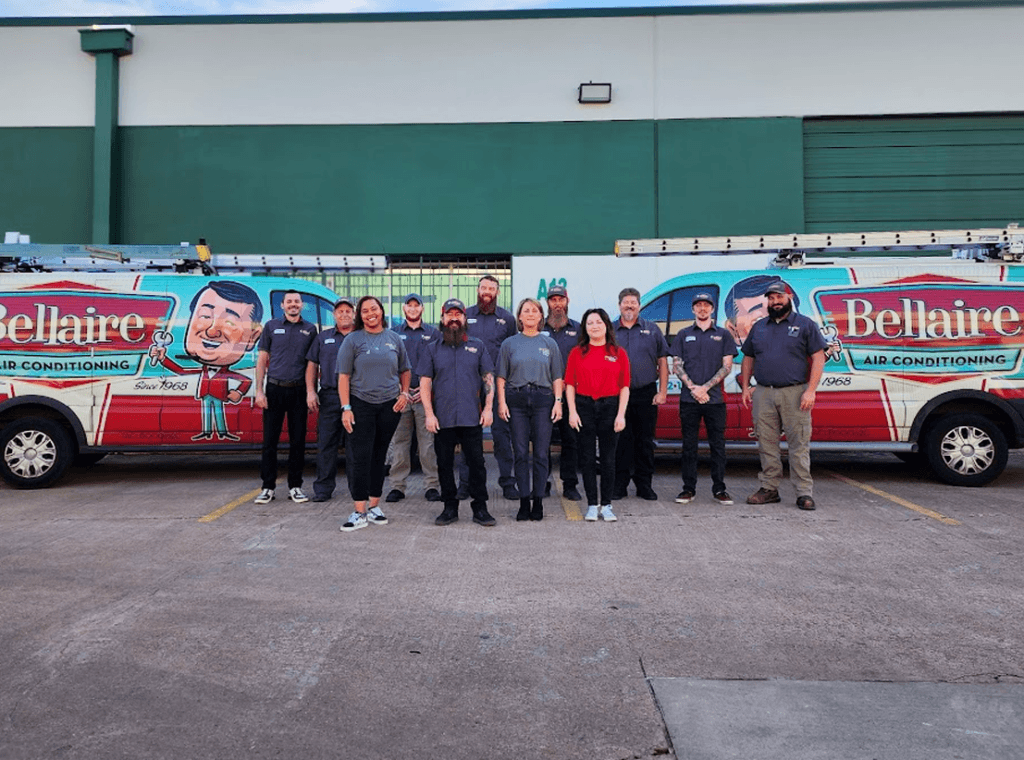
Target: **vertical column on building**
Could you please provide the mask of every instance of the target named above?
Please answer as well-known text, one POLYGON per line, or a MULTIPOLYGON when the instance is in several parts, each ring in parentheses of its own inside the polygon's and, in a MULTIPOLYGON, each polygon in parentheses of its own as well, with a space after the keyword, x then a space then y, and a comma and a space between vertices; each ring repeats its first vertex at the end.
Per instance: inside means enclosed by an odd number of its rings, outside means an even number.
POLYGON ((113 242, 115 214, 119 204, 116 187, 118 136, 119 82, 119 58, 132 52, 134 35, 129 27, 93 27, 80 30, 81 50, 94 56, 96 65, 92 192, 92 243, 103 244, 113 242))

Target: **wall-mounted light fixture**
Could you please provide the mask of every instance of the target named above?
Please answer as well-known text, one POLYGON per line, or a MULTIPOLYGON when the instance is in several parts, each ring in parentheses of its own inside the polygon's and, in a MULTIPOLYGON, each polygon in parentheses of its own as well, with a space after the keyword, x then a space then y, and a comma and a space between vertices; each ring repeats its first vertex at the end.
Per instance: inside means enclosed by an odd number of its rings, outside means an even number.
POLYGON ((578 102, 582 104, 598 104, 611 102, 611 83, 599 83, 589 82, 587 83, 580 83, 578 91, 578 102))

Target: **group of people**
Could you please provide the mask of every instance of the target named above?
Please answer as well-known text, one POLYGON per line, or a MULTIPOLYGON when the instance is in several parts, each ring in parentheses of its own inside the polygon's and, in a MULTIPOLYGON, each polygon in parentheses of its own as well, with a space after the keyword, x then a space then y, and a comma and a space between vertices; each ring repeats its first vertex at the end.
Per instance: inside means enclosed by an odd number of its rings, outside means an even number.
MULTIPOLYGON (((669 355, 683 387, 678 412, 683 435, 682 490, 675 500, 685 505, 696 497, 698 436, 703 421, 711 454, 712 497, 720 504, 733 504, 725 483, 725 403, 722 383, 732 372, 737 346, 732 333, 716 323, 714 297, 704 292, 692 297, 693 323, 676 334, 671 349, 658 325, 640 316, 640 292, 628 287, 618 293, 619 318, 613 322, 603 308, 588 309, 578 323, 568 317, 569 295, 564 286, 552 286, 547 294, 547 316, 540 300, 523 298, 514 315, 498 305, 499 282, 488 274, 479 280, 475 306, 453 298, 443 303, 439 328, 422 323, 423 299, 413 292, 403 302, 403 323, 390 329, 381 300, 372 295, 335 302, 335 326, 320 332, 302 317, 302 296, 294 290, 283 295, 282 317, 268 320, 260 336, 256 375, 256 405, 263 409, 262 489, 255 502, 263 505, 275 498, 277 449, 286 416, 289 436, 288 485, 292 501, 308 501, 301 487, 307 410, 319 412, 317 470, 312 500, 328 501, 335 491, 339 446, 347 452, 346 476, 353 507, 342 532, 389 522, 381 507, 385 477, 391 476, 386 503, 404 499, 415 437, 424 476, 426 500, 444 503, 435 523, 445 526, 459 520, 459 503, 469 498, 474 522, 489 527, 497 522, 487 509, 488 493, 482 430, 490 426, 503 497, 520 502, 517 521, 543 520, 545 498, 550 492, 550 447, 554 428, 559 429, 562 495, 579 501, 578 476, 582 476, 589 521, 616 521, 612 503, 627 496, 631 481, 640 499, 657 500, 653 484, 657 408, 667 402, 669 355)), ((739 377, 743 406, 751 404, 761 459, 760 489, 746 500, 753 505, 778 502, 782 469, 779 439, 785 431, 798 507, 814 510, 809 455, 811 411, 824 362, 825 342, 813 321, 793 311, 789 288, 780 281, 767 288, 767 317, 752 324, 741 346, 744 356, 739 377)))

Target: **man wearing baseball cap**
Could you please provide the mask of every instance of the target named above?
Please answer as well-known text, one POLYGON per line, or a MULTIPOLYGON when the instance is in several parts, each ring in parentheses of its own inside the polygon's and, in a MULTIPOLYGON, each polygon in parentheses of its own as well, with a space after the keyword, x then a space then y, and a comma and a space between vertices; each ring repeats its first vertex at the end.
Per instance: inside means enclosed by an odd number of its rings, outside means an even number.
POLYGON ((389 478, 390 490, 385 500, 391 504, 405 498, 407 479, 411 471, 411 449, 414 430, 417 440, 420 464, 424 475, 425 497, 427 501, 441 501, 433 435, 425 426, 426 418, 420 395, 420 379, 416 369, 419 357, 428 344, 440 338, 438 329, 422 322, 423 304, 421 296, 411 292, 405 299, 403 305, 404 321, 392 329, 403 341, 412 371, 409 391, 411 395, 410 402, 403 411, 389 448, 388 460, 390 464, 389 478))
POLYGON ((733 505, 724 480, 726 461, 725 443, 726 411, 722 382, 730 374, 737 348, 729 331, 717 325, 713 317, 715 310, 714 296, 707 292, 697 292, 692 298, 692 308, 695 318, 693 324, 677 332, 672 345, 673 371, 682 383, 679 411, 683 444, 681 463, 683 490, 676 498, 676 503, 685 504, 693 500, 696 494, 698 443, 700 424, 704 421, 711 457, 712 497, 718 504, 733 505))
POLYGON ((744 355, 741 367, 742 404, 746 408, 753 400, 753 417, 761 464, 760 489, 746 499, 748 504, 767 504, 781 501, 778 489, 783 473, 780 438, 784 431, 787 439, 790 476, 797 494, 796 504, 802 510, 815 510, 810 464, 811 414, 818 384, 822 375, 827 344, 816 321, 794 311, 790 289, 782 280, 768 286, 766 293, 768 301, 768 316, 753 324, 741 348, 744 355), (757 384, 755 389, 750 383, 752 375, 757 384))
POLYGON ((345 444, 346 433, 341 423, 341 410, 337 387, 337 353, 345 337, 353 331, 355 310, 353 301, 346 297, 341 297, 334 304, 335 327, 321 331, 308 350, 305 381, 309 408, 318 410, 317 433, 317 475, 313 488, 313 502, 324 502, 332 497, 336 484, 339 447, 345 444))
MULTIPOLYGON (((577 346, 581 328, 578 322, 568 317, 569 298, 566 287, 560 285, 555 285, 548 289, 546 298, 548 307, 548 316, 543 329, 557 344, 561 353, 563 376, 571 350, 577 346)), ((563 410, 561 419, 554 423, 559 432, 560 445, 559 466, 559 474, 563 488, 562 495, 569 500, 578 501, 582 498, 578 490, 577 460, 578 456, 577 433, 568 423, 569 410, 563 398, 563 410)))
POLYGON ((416 371, 420 377, 421 398, 426 417, 426 427, 434 435, 438 472, 444 509, 434 522, 439 525, 448 525, 459 520, 459 495, 455 479, 455 447, 460 444, 468 467, 468 485, 474 522, 484 526, 493 526, 496 522, 487 509, 487 479, 483 448, 483 428, 493 421, 494 367, 486 346, 481 340, 468 335, 466 309, 459 299, 450 299, 442 306, 441 339, 427 344, 422 351, 416 371))

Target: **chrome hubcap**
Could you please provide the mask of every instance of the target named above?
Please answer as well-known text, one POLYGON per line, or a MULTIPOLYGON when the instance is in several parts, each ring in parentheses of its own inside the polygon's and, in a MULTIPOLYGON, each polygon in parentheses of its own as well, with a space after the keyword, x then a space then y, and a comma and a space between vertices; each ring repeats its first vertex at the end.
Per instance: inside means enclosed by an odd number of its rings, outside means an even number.
POLYGON ((943 437, 940 449, 943 460, 949 469, 959 474, 970 475, 981 473, 991 466, 995 458, 996 448, 994 443, 985 431, 973 426, 963 425, 952 429, 943 437))
POLYGON ((18 432, 8 443, 3 452, 5 464, 12 473, 22 478, 36 478, 42 476, 54 466, 57 456, 56 446, 52 438, 40 431, 32 430, 18 432))

